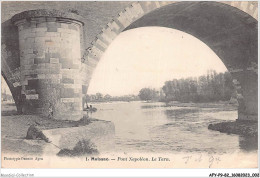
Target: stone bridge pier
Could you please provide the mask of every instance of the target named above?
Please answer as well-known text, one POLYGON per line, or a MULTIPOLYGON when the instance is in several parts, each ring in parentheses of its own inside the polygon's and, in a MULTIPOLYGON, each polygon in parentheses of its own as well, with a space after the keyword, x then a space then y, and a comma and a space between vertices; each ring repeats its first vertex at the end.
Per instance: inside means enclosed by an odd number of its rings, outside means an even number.
POLYGON ((61 12, 53 10, 33 10, 31 11, 26 11, 16 15, 10 20, 18 27, 20 60, 20 81, 17 85, 21 85, 21 93, 18 104, 23 112, 24 113, 31 113, 49 115, 53 110, 53 116, 55 119, 68 120, 80 120, 82 113, 82 88, 80 72, 81 66, 81 37, 82 26, 84 25, 79 16, 75 14, 61 12))
POLYGON ((238 104, 238 121, 252 121, 257 122, 258 120, 258 84, 257 80, 258 80, 257 70, 257 65, 254 67, 250 67, 246 69, 239 69, 235 70, 235 72, 232 70, 230 71, 233 77, 233 78, 236 77, 237 79, 233 79, 233 82, 236 88, 238 104))

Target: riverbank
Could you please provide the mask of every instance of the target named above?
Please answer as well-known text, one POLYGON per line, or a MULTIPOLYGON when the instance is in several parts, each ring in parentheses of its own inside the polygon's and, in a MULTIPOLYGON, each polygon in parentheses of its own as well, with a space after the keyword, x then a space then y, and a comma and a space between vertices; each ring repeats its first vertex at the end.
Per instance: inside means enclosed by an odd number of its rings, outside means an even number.
POLYGON ((107 137, 104 133, 104 129, 113 136, 114 130, 113 123, 88 117, 86 116, 81 119, 77 121, 70 121, 49 119, 45 117, 41 116, 33 115, 17 115, 14 104, 8 104, 6 105, 2 103, 1 131, 2 147, 2 154, 10 153, 14 153, 24 155, 32 155, 53 154, 57 154, 59 150, 55 146, 45 142, 44 140, 29 140, 25 139, 27 132, 28 128, 32 125, 36 123, 38 124, 38 128, 48 137, 51 142, 63 148, 69 148, 74 147, 76 143, 86 138, 95 144, 96 135, 97 135, 104 140, 107 137), (61 139, 57 139, 57 135, 61 139), (66 135, 66 138, 63 136, 66 135))
POLYGON ((192 103, 194 102, 186 103, 176 102, 178 101, 174 102, 170 102, 166 103, 165 102, 166 106, 171 107, 192 107, 209 108, 217 108, 222 107, 220 108, 225 108, 225 110, 230 110, 237 109, 238 105, 235 103, 231 103, 227 101, 212 102, 208 103, 192 103))
POLYGON ((210 124, 208 127, 208 129, 218 131, 222 133, 233 134, 242 135, 240 136, 249 137, 258 137, 258 123, 256 122, 245 121, 241 121, 235 120, 237 121, 227 122, 223 122, 214 124, 210 124))

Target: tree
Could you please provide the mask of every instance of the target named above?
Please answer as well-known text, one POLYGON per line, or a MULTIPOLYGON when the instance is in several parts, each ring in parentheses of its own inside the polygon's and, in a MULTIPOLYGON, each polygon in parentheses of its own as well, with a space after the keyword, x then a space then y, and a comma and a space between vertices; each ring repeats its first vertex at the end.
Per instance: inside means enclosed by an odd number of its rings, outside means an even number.
POLYGON ((155 100, 159 98, 159 92, 154 89, 146 88, 144 88, 139 91, 139 95, 137 95, 141 98, 139 99, 146 101, 155 100))
POLYGON ((104 98, 107 102, 108 101, 111 99, 111 95, 107 94, 104 96, 104 98))
POLYGON ((96 100, 98 100, 98 101, 103 99, 103 94, 99 93, 96 93, 96 100))
POLYGON ((163 87, 162 86, 162 90, 165 94, 165 98, 164 101, 169 102, 169 101, 192 102, 206 102, 225 101, 229 100, 233 94, 234 94, 235 90, 230 73, 226 72, 217 74, 215 70, 209 70, 206 75, 201 76, 197 78, 175 79, 171 81, 166 81, 163 87))

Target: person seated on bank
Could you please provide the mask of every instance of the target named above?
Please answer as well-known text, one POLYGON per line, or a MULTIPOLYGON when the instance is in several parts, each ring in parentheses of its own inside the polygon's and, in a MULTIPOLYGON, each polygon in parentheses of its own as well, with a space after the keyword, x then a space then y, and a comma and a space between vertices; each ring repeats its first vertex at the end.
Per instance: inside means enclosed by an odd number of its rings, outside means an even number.
POLYGON ((28 129, 26 137, 26 139, 38 140, 37 139, 43 140, 48 143, 51 143, 51 141, 46 137, 38 126, 41 125, 37 122, 35 122, 35 123, 31 125, 28 129))

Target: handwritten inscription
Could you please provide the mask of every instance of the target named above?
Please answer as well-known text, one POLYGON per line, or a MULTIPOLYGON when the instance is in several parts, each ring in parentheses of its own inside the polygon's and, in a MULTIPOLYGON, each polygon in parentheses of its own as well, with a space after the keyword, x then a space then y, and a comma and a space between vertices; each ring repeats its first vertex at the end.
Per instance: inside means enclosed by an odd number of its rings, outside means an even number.
MULTIPOLYGON (((185 164, 187 164, 191 162, 191 161, 198 162, 202 162, 204 158, 202 157, 204 156, 200 155, 196 157, 194 156, 185 156, 181 159, 183 159, 185 164)), ((218 156, 209 155, 208 160, 209 168, 211 168, 214 163, 217 164, 221 161, 220 157, 218 156)))

